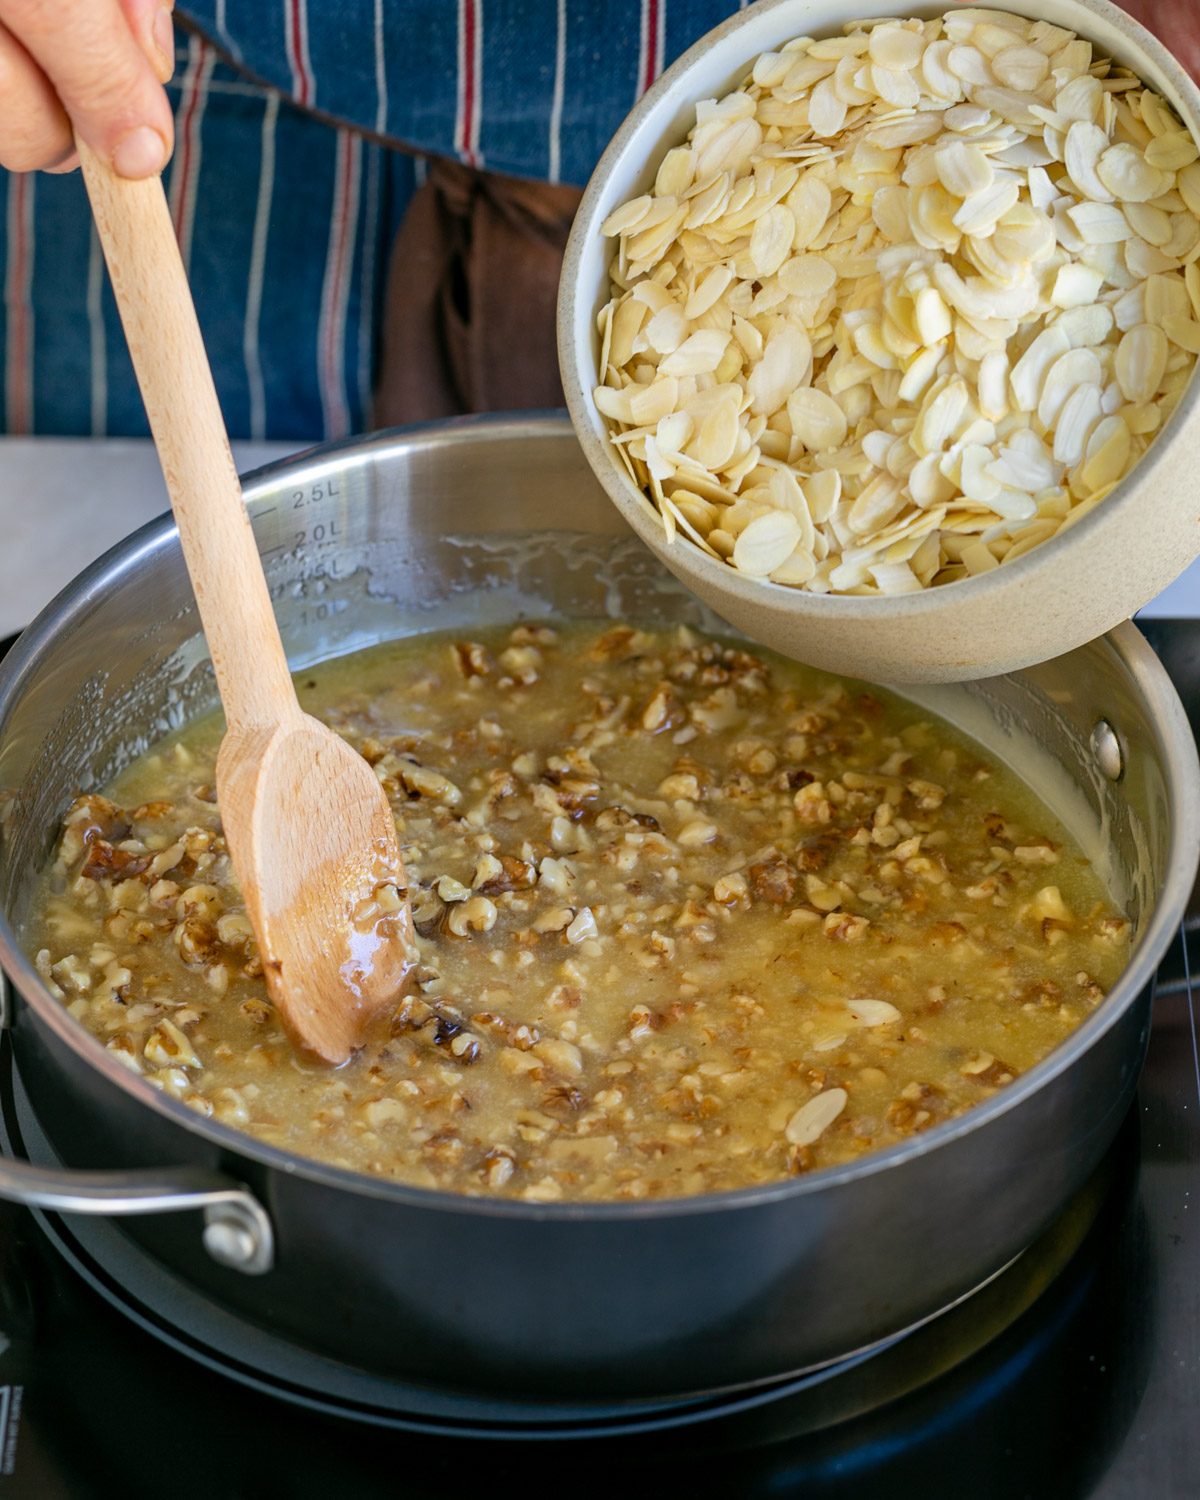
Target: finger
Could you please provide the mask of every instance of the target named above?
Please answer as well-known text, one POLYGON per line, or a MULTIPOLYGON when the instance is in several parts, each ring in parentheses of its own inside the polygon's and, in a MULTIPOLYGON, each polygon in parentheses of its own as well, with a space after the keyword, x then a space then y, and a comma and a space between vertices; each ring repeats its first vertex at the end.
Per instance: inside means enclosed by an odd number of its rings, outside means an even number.
POLYGON ((173 75, 175 64, 175 42, 173 16, 174 0, 120 0, 121 7, 131 32, 150 62, 160 82, 165 84, 173 75))
POLYGON ((17 36, 54 87, 78 135, 120 175, 133 178, 149 177, 162 169, 174 140, 171 110, 155 72, 133 34, 117 0, 62 0, 46 5, 43 0, 0 0, 0 20, 17 36))
POLYGON ((67 156, 61 161, 43 168, 48 173, 54 175, 67 174, 77 169, 79 165, 79 159, 77 151, 72 148, 67 156))
POLYGON ((70 123, 45 75, 17 40, 0 25, 0 165, 12 171, 25 172, 62 163, 74 149, 70 123))

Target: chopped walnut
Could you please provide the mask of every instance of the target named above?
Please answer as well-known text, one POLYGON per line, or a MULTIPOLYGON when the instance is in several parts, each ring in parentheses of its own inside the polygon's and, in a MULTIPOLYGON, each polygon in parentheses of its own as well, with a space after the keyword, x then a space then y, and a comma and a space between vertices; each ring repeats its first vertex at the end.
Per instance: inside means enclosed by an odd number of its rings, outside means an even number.
MULTIPOLYGON (((371 1028, 359 1055, 334 1073, 297 1058, 272 1005, 213 799, 215 733, 206 729, 132 767, 107 793, 79 798, 68 812, 28 938, 42 984, 126 1067, 190 1108, 291 1150, 423 1187, 547 1202, 576 1198, 632 1199, 724 1190, 837 1165, 953 1116, 1005 1085, 1095 1009, 1120 970, 1133 932, 1061 832, 979 749, 907 707, 686 628, 656 631, 619 624, 554 629, 532 621, 509 630, 421 639, 344 666, 351 679, 314 698, 372 768, 394 809, 410 881, 419 958, 406 991, 371 1028)), ((371 910, 397 907, 399 892, 380 886, 371 910)))

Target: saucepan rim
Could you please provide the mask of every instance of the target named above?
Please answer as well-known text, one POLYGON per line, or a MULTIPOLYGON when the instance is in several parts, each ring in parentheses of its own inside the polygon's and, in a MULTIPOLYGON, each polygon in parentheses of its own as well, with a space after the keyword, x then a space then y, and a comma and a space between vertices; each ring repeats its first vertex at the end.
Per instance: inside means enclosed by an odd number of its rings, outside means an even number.
MULTIPOLYGON (((1172 800, 1170 846, 1157 901, 1125 970, 1096 1012, 1044 1059, 987 1101, 925 1132, 842 1165, 754 1186, 707 1194, 632 1201, 596 1200, 544 1203, 458 1194, 400 1183, 305 1158, 198 1114, 137 1076, 108 1054, 49 992, 21 946, 5 912, 0 912, 0 966, 25 1004, 85 1063, 131 1098, 225 1153, 330 1188, 442 1213, 564 1223, 666 1219, 751 1208, 836 1190, 896 1168, 982 1129, 1030 1099, 1077 1062, 1115 1025, 1148 985, 1177 930, 1191 890, 1200 841, 1200 765, 1190 727, 1166 671, 1137 629, 1129 621, 1077 651, 1113 651, 1156 728, 1163 776, 1172 800)), ((288 482, 349 466, 367 465, 392 452, 406 452, 419 445, 454 449, 464 442, 565 438, 573 432, 565 413, 513 415, 506 414, 413 425, 305 450, 254 471, 243 482, 251 508, 288 482)), ((85 616, 134 566, 179 543, 170 514, 143 525, 68 584, 41 612, 0 663, 0 739, 15 702, 61 634, 85 616)))

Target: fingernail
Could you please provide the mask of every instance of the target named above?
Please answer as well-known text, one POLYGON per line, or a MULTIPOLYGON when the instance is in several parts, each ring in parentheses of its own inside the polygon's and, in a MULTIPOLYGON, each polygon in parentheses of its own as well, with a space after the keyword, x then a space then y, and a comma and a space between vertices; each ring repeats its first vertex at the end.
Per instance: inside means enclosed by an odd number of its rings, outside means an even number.
POLYGON ((161 170, 166 158, 166 145, 162 137, 150 127, 142 126, 133 130, 118 143, 113 152, 113 166, 119 175, 129 178, 142 178, 150 176, 161 170))
POLYGON ((167 82, 174 72, 175 58, 174 30, 171 8, 165 7, 159 10, 154 19, 152 30, 154 43, 162 59, 162 68, 161 81, 167 82))

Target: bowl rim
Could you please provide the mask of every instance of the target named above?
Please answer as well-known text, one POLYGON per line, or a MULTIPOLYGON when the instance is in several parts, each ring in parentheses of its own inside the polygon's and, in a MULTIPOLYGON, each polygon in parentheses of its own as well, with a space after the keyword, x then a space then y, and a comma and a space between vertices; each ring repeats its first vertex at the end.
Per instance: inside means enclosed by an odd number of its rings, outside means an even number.
MULTIPOLYGON (((0 969, 30 1009, 78 1059, 133 1100, 219 1149, 225 1159, 236 1158, 329 1188, 448 1214, 559 1222, 639 1222, 758 1207, 841 1189, 939 1150, 1017 1109, 1066 1071, 1119 1021, 1152 982, 1157 966, 1175 936, 1190 893, 1200 847, 1200 764, 1188 720, 1166 670, 1140 632, 1128 622, 1078 650, 1111 653, 1142 696, 1156 730, 1164 780, 1178 796, 1163 877, 1152 911, 1119 978, 1097 1009, 1051 1053, 992 1097, 929 1130, 845 1164, 752 1186, 705 1194, 638 1200, 572 1200, 545 1203, 457 1194, 378 1178, 295 1154, 195 1112, 131 1072, 103 1048, 50 993, 23 948, 6 912, 0 911, 0 969)), ((244 480, 245 499, 252 512, 276 501, 281 488, 313 481, 335 467, 344 472, 423 444, 453 452, 466 442, 567 440, 573 434, 564 413, 497 414, 413 425, 315 447, 252 471, 244 480)), ((179 549, 177 529, 169 513, 149 522, 113 547, 52 599, 0 663, 0 738, 23 689, 61 633, 82 622, 96 600, 118 585, 136 562, 179 549)))
MULTIPOLYGON (((710 557, 685 536, 669 542, 657 508, 620 465, 592 397, 596 374, 594 314, 580 276, 585 253, 604 219, 625 196, 609 201, 614 179, 653 120, 669 108, 672 91, 718 48, 736 56, 736 40, 745 27, 775 12, 795 12, 802 21, 810 0, 757 0, 699 38, 638 99, 606 147, 584 189, 565 249, 557 306, 557 336, 560 373, 570 416, 587 461, 607 494, 640 537, 656 551, 677 547, 687 570, 713 591, 752 607, 772 606, 797 619, 818 615, 850 621, 947 614, 950 629, 955 601, 967 590, 972 604, 988 605, 1057 565, 1064 546, 1087 546, 1122 518, 1144 483, 1151 480, 1185 428, 1200 420, 1200 359, 1176 407, 1130 473, 1093 510, 1010 564, 936 588, 895 595, 821 594, 741 574, 727 563, 710 557)), ((1200 87, 1152 32, 1109 0, 1058 0, 1083 15, 1097 17, 1121 33, 1131 53, 1141 52, 1167 77, 1176 97, 1170 101, 1200 143, 1200 87)), ((656 130, 654 146, 637 150, 643 164, 658 159, 669 143, 666 134, 656 130)), ((999 0, 995 8, 1018 14, 1037 8, 1037 0, 999 0)), ((919 3, 905 13, 926 18, 948 12, 947 4, 919 3)), ((844 0, 848 19, 858 18, 854 0, 844 0)), ((1200 528, 1196 529, 1193 557, 1200 556, 1200 528)), ((743 58, 748 69, 756 53, 743 58)))

